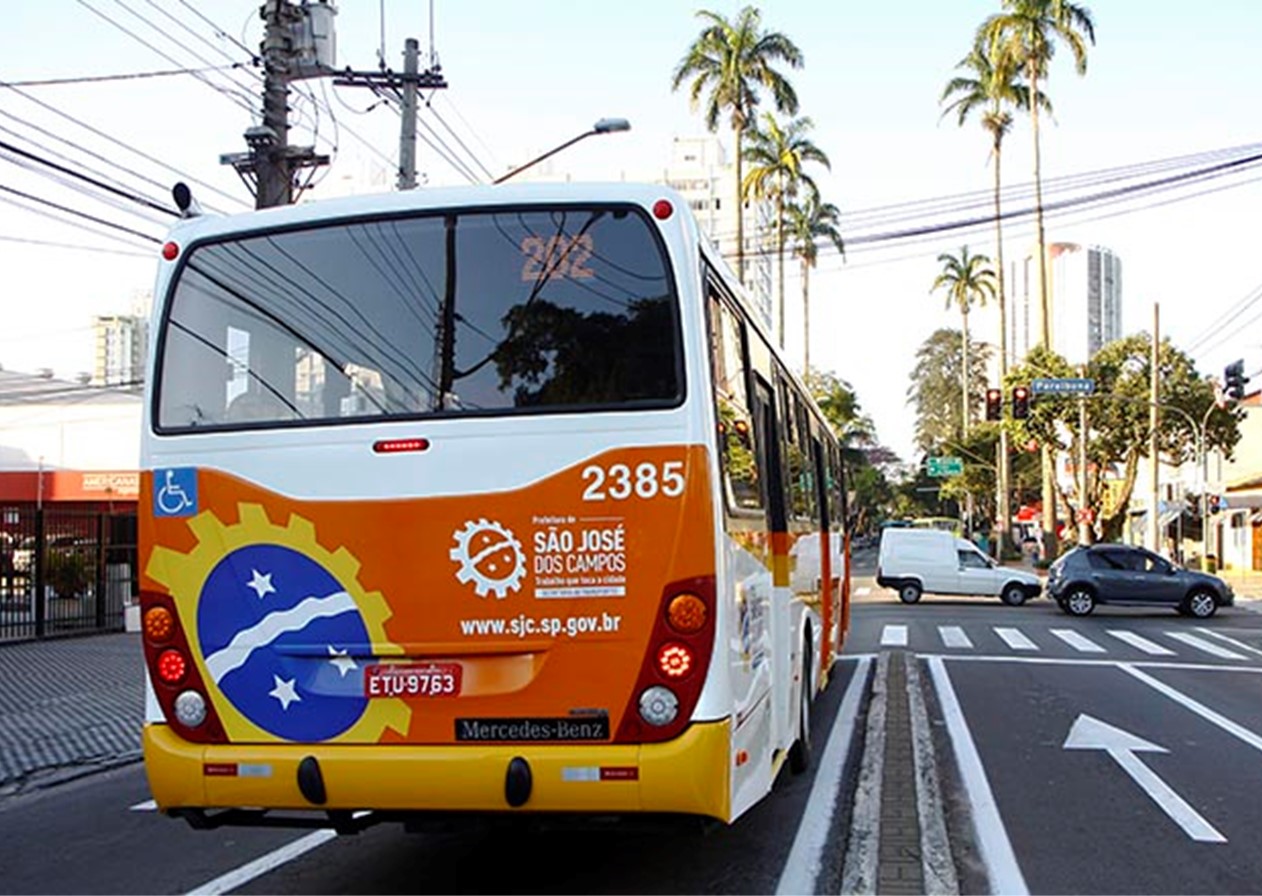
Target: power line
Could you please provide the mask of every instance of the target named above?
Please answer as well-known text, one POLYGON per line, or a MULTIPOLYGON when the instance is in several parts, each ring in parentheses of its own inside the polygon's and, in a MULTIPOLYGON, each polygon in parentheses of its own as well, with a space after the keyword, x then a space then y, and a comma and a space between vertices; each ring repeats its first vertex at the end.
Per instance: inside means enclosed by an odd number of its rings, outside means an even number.
POLYGON ((0 191, 15 195, 27 200, 45 205, 67 214, 73 215, 116 230, 127 233, 153 243, 162 243, 161 239, 98 217, 6 186, 0 184, 0 191))
POLYGON ((32 87, 55 86, 148 79, 181 75, 190 75, 241 67, 241 62, 226 66, 211 66, 199 69, 185 68, 166 70, 95 76, 86 76, 66 78, 0 82, 0 87, 32 87))
POLYGON ((102 247, 95 247, 87 245, 36 239, 0 234, 0 241, 80 251, 94 252, 115 255, 128 255, 136 257, 151 258, 152 253, 102 247))
POLYGON ((19 148, 4 141, 0 141, 0 150, 22 157, 68 176, 91 184, 99 189, 152 209, 178 217, 178 210, 155 202, 143 196, 120 189, 19 148))

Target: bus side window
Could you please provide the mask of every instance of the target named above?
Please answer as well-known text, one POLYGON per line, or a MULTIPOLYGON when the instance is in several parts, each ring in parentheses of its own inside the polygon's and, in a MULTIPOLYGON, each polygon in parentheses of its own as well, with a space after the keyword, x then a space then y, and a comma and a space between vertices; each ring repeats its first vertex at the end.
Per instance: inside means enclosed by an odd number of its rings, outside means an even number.
POLYGON ((728 506, 738 510, 758 510, 762 508, 762 500, 755 427, 752 421, 747 394, 747 367, 740 318, 711 290, 709 305, 711 326, 712 364, 721 461, 728 506))

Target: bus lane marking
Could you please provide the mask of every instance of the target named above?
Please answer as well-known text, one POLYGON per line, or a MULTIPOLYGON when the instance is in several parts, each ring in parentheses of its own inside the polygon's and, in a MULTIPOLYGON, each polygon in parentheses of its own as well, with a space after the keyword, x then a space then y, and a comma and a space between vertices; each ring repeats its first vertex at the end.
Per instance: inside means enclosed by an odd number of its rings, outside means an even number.
POLYGON ((806 806, 777 886, 776 894, 815 893, 818 876, 823 866, 825 853, 829 847, 828 837, 841 795, 842 776, 847 766, 863 693, 868 684, 871 657, 864 656, 857 659, 855 669, 836 715, 812 785, 806 806))
POLYGON ((987 872, 992 892, 1024 896, 1029 892, 1001 817, 983 765, 946 667, 944 657, 930 656, 926 658, 957 761, 958 769, 970 802, 978 847, 987 872))
POLYGON ((1080 714, 1075 721, 1063 745, 1064 750, 1101 750, 1108 754, 1157 805, 1168 817, 1182 828, 1189 838, 1199 842, 1224 843, 1228 840, 1151 769, 1146 766, 1135 754, 1139 752, 1170 753, 1167 749, 1086 714, 1080 714))

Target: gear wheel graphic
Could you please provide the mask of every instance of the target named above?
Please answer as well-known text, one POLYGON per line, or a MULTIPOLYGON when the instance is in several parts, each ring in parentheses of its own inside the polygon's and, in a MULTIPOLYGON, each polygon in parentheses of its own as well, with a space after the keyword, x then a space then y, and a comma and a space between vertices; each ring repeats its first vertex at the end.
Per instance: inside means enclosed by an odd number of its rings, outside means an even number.
POLYGON ((456 546, 450 550, 450 558, 460 565, 455 577, 463 584, 474 583, 476 594, 482 598, 493 592, 498 600, 506 598, 509 591, 518 591, 526 571, 526 560, 520 544, 511 531, 497 522, 483 518, 470 522, 454 533, 456 546))

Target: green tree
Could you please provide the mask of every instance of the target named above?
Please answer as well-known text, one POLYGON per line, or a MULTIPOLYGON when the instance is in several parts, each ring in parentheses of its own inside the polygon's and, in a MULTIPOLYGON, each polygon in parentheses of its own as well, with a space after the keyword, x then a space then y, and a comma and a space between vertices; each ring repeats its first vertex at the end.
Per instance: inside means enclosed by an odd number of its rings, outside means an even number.
POLYGON ((693 109, 700 107, 704 94, 705 118, 708 129, 715 133, 722 117, 727 114, 734 138, 737 265, 738 278, 744 283, 743 170, 743 136, 754 117, 761 90, 769 90, 777 110, 792 115, 797 113, 798 99, 792 85, 774 66, 782 62, 793 68, 800 68, 803 62, 802 52, 790 39, 781 33, 763 31, 760 11, 755 7, 745 6, 732 22, 717 12, 703 10, 695 14, 706 24, 672 74, 672 89, 677 90, 687 81, 693 109))
MULTIPOLYGON (((928 337, 918 349, 907 395, 916 415, 915 440, 917 448, 928 454, 947 441, 959 441, 963 431, 959 390, 963 377, 964 353, 961 331, 942 327, 928 337)), ((970 343, 968 352, 970 403, 979 403, 982 399, 985 387, 985 372, 990 348, 984 344, 970 343)))
POLYGON ((833 244, 844 259, 844 243, 839 228, 839 210, 834 204, 822 202, 817 191, 808 191, 802 202, 790 202, 786 208, 788 232, 794 256, 801 260, 804 344, 803 369, 806 375, 810 375, 810 316, 809 273, 817 265, 820 240, 833 244))
POLYGON ((946 307, 950 308, 953 303, 958 307, 962 320, 961 402, 962 436, 969 435, 971 411, 973 403, 969 385, 970 372, 968 315, 972 304, 984 305, 988 297, 994 297, 995 280, 989 257, 983 254, 971 255, 966 244, 958 257, 945 252, 938 256, 938 261, 943 265, 943 269, 934 280, 930 293, 944 287, 947 294, 946 307))
POLYGON ((762 126, 751 130, 743 159, 750 164, 742 185, 742 194, 760 200, 770 199, 774 202, 778 272, 778 339, 782 348, 785 343, 785 267, 784 260, 786 216, 786 205, 804 188, 811 194, 818 194, 818 188, 805 170, 805 163, 814 162, 830 168, 829 156, 806 136, 814 125, 809 117, 793 119, 781 124, 771 112, 762 115, 762 126))
MULTIPOLYGON (((1061 496, 1073 519, 1073 510, 1090 509, 1094 516, 1093 533, 1096 538, 1115 539, 1120 536, 1134 489, 1140 459, 1148 456, 1151 367, 1151 337, 1142 333, 1116 340, 1100 349, 1087 365, 1086 375, 1095 381, 1095 394, 1087 400, 1086 456, 1087 487, 1084 495, 1079 474, 1061 496)), ((1158 349, 1158 374, 1161 410, 1157 441, 1161 461, 1177 465, 1195 458, 1199 421, 1207 419, 1205 448, 1222 450, 1228 457, 1239 439, 1239 411, 1214 407, 1213 383, 1199 375, 1191 358, 1164 339, 1158 349)), ((1029 419, 1016 425, 1019 437, 1032 438, 1057 450, 1069 452, 1077 472, 1084 433, 1080 423, 1078 399, 1041 395, 1033 403, 1029 419)), ((1039 348, 1010 373, 1009 384, 1027 383, 1033 377, 1072 376, 1077 371, 1061 357, 1039 348)))
POLYGON ((888 512, 893 496, 893 488, 872 458, 887 458, 890 452, 877 443, 875 427, 870 417, 863 412, 853 387, 831 372, 812 371, 805 378, 807 387, 842 443, 848 490, 851 494, 849 525, 854 532, 867 531, 888 512))

